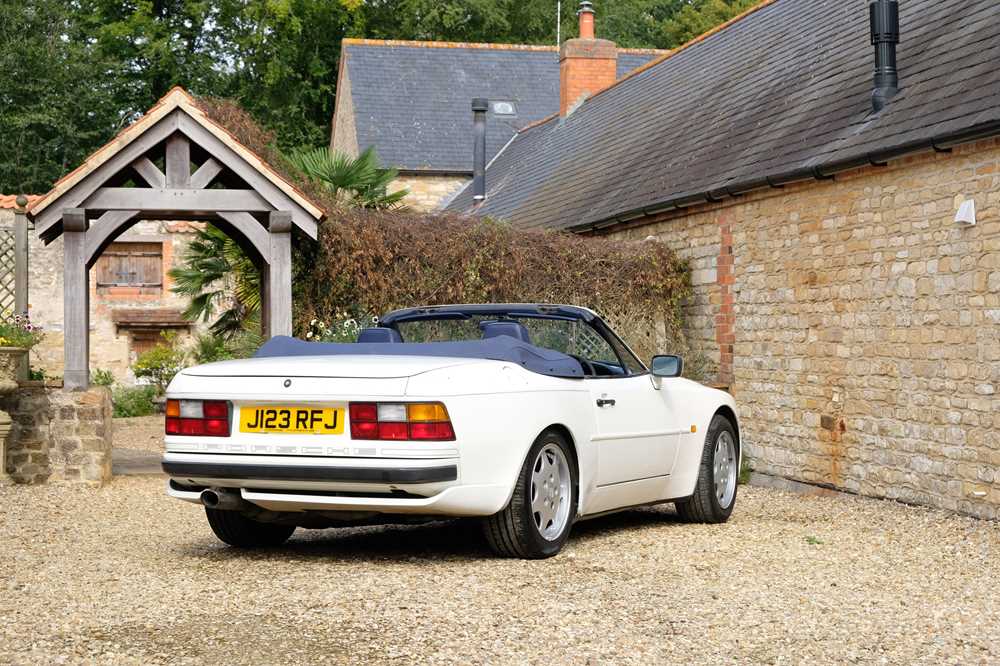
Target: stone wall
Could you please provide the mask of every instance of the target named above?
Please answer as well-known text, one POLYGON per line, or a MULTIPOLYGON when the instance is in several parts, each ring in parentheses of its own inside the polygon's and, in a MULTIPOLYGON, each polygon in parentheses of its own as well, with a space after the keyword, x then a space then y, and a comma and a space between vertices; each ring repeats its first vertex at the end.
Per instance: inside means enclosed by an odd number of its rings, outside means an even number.
POLYGON ((689 261, 694 292, 684 309, 685 325, 689 349, 679 350, 663 350, 664 353, 684 353, 689 369, 699 365, 698 379, 718 384, 719 375, 720 350, 716 341, 715 320, 721 301, 721 293, 718 283, 718 259, 721 249, 721 243, 719 226, 714 211, 666 220, 659 220, 651 224, 632 227, 613 234, 614 237, 637 240, 653 237, 665 242, 673 249, 689 261))
POLYGON ((112 408, 110 390, 99 386, 83 392, 65 391, 59 387, 36 382, 23 387, 16 393, 3 399, 1 407, 11 415, 13 422, 12 430, 7 442, 6 471, 19 483, 68 482, 101 485, 111 479, 112 427, 112 408))
POLYGON ((451 200, 472 178, 462 176, 419 175, 401 175, 389 186, 389 191, 393 192, 406 188, 411 191, 404 201, 405 205, 417 211, 427 212, 439 210, 451 200))
POLYGON ((1000 513, 1000 143, 990 140, 955 148, 951 154, 930 153, 843 174, 830 181, 810 182, 756 193, 617 231, 615 236, 665 238, 693 261, 697 294, 690 308, 692 337, 712 347, 724 366, 718 324, 726 322, 724 295, 730 293, 733 321, 732 390, 739 404, 746 452, 757 471, 873 496, 892 498, 995 519, 1000 513), (979 224, 969 227, 953 221, 958 207, 967 198, 975 199, 979 224), (731 268, 727 270, 726 226, 731 230, 731 268))

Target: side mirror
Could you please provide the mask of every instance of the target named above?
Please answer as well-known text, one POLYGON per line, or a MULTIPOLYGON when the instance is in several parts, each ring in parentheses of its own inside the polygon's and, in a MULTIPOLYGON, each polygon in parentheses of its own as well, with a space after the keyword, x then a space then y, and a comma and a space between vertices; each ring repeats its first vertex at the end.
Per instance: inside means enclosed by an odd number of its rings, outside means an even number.
POLYGON ((682 376, 683 368, 683 361, 682 357, 675 355, 658 355, 653 357, 650 366, 651 373, 654 377, 661 378, 669 378, 682 376))

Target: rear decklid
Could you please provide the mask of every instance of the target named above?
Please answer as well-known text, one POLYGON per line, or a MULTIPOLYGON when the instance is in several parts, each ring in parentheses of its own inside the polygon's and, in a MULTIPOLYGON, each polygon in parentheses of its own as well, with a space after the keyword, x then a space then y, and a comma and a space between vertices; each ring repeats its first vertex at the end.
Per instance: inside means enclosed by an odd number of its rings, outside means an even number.
POLYGON ((341 355, 337 356, 305 356, 258 358, 219 362, 185 369, 182 374, 194 377, 260 377, 367 378, 405 378, 428 371, 463 364, 491 362, 480 359, 414 356, 341 355))
POLYGON ((408 378, 425 372, 453 366, 497 362, 479 359, 436 357, 357 355, 255 358, 214 363, 185 369, 174 378, 167 392, 173 397, 191 397, 268 400, 299 400, 361 399, 365 397, 404 396, 408 378))

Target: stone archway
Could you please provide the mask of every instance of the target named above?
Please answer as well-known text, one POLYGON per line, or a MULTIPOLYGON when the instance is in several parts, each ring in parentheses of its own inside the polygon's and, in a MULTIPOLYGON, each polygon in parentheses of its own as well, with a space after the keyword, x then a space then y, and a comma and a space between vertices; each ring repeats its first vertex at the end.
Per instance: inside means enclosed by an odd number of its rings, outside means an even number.
POLYGON ((291 334, 291 233, 294 226, 315 240, 323 212, 257 156, 206 115, 188 93, 175 87, 142 117, 55 184, 54 188, 32 206, 29 212, 40 238, 49 243, 62 235, 64 241, 64 388, 85 389, 89 384, 89 271, 108 244, 142 219, 210 221, 235 240, 262 268, 262 318, 266 336, 291 334))

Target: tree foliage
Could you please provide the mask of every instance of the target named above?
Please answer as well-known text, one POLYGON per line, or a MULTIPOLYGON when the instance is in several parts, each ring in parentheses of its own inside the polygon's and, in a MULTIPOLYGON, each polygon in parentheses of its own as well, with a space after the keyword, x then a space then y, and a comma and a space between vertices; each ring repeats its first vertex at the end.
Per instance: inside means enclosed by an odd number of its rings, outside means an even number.
POLYGON ((0 2, 0 28, 5 36, 0 41, 0 193, 39 193, 47 191, 55 180, 74 167, 118 130, 126 122, 116 102, 115 64, 104 59, 87 37, 75 14, 63 0, 35 0, 31 2, 8 2, 0 2))
POLYGON ((664 43, 672 47, 683 44, 741 13, 759 2, 759 0, 689 0, 678 4, 677 9, 662 25, 664 43))

